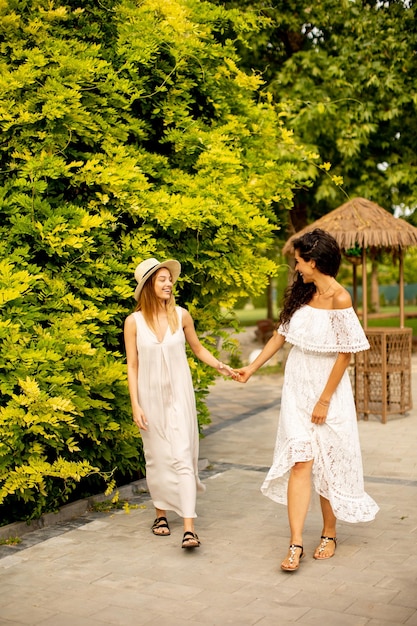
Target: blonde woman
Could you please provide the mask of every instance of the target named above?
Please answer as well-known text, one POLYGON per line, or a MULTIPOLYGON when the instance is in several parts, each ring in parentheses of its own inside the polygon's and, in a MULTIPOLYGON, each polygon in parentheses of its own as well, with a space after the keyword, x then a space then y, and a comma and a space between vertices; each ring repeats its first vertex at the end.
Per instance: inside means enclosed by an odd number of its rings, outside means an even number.
POLYGON ((181 548, 195 548, 200 546, 200 541, 194 527, 197 492, 206 489, 199 480, 198 466, 199 437, 195 398, 191 374, 186 356, 185 341, 189 344, 196 357, 222 374, 229 376, 233 374, 231 369, 223 364, 202 346, 196 334, 192 317, 186 309, 176 306, 173 294, 173 286, 180 274, 181 266, 177 260, 159 261, 153 257, 140 263, 134 272, 137 283, 134 296, 137 301, 136 309, 125 321, 124 333, 127 361, 128 383, 134 421, 140 430, 143 442, 146 465, 146 476, 148 487, 156 512, 156 517, 151 530, 157 536, 171 535, 167 517, 167 510, 173 511, 183 518, 184 534, 181 548))

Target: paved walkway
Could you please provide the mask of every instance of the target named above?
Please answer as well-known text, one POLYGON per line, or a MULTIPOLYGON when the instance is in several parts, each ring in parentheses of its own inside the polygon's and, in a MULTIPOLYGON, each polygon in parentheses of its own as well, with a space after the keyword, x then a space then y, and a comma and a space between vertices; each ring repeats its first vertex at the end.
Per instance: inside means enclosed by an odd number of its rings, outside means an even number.
MULTIPOLYGON (((181 550, 182 521, 172 513, 169 517, 172 533, 169 537, 154 537, 149 529, 155 515, 146 492, 132 497, 138 508, 109 514, 90 513, 78 519, 28 534, 20 546, 0 548, 0 625, 73 626, 224 626, 285 626, 289 624, 343 626, 417 626, 417 409, 382 426, 377 419, 359 423, 367 491, 376 499, 381 509, 374 523, 353 525, 338 523, 339 544, 334 558, 320 563, 310 558, 321 534, 321 516, 315 503, 307 519, 304 542, 306 555, 297 573, 280 572, 279 562, 286 552, 288 537, 286 509, 261 495, 259 488, 272 458, 282 377, 278 375, 253 377, 246 385, 220 379, 208 396, 214 419, 201 443, 201 458, 209 462, 201 473, 208 490, 199 498, 197 528, 203 545, 196 551, 181 550)), ((417 399, 417 360, 414 364, 414 398, 417 399)))

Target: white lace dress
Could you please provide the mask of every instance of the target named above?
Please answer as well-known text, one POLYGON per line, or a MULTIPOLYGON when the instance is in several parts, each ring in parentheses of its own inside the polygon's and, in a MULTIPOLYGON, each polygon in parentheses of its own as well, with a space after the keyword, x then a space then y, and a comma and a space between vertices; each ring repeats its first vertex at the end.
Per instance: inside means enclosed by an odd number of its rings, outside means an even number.
POLYGON ((138 381, 139 403, 143 409, 148 422, 147 431, 141 431, 146 463, 146 480, 154 506, 162 510, 174 510, 180 517, 195 518, 196 492, 205 490, 205 486, 199 480, 198 469, 199 437, 194 388, 185 350, 185 337, 182 326, 182 308, 176 307, 179 320, 179 329, 174 333, 168 328, 161 343, 146 323, 141 312, 134 312, 137 332, 137 346, 139 362, 138 381))
POLYGON ((290 469, 295 463, 313 459, 313 484, 317 493, 328 499, 337 518, 347 522, 364 522, 373 520, 379 508, 375 502, 364 490, 363 471, 354 399, 349 374, 345 372, 331 399, 326 422, 320 426, 311 422, 312 411, 324 388, 338 353, 353 353, 369 349, 368 340, 352 307, 340 310, 324 310, 305 305, 296 311, 285 328, 281 325, 278 331, 292 346, 286 364, 281 403, 281 408, 273 463, 261 488, 262 493, 278 503, 287 504, 287 488, 290 469))

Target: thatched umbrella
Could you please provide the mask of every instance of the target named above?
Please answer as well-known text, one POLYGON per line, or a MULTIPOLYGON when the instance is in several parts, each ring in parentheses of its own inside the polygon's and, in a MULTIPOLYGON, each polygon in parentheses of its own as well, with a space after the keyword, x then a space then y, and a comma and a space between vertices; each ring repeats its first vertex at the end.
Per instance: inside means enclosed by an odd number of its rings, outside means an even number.
MULTIPOLYGON (((404 289, 403 266, 403 249, 412 246, 417 246, 417 229, 404 220, 395 217, 390 213, 375 203, 362 198, 354 198, 309 225, 289 238, 283 248, 283 253, 287 254, 292 251, 292 241, 303 234, 317 228, 321 228, 334 236, 343 252, 351 249, 357 246, 362 249, 362 260, 363 270, 362 274, 363 288, 363 326, 367 328, 367 300, 366 249, 386 249, 398 255, 400 268, 400 327, 404 328, 404 289)), ((355 268, 353 277, 356 277, 355 268)))

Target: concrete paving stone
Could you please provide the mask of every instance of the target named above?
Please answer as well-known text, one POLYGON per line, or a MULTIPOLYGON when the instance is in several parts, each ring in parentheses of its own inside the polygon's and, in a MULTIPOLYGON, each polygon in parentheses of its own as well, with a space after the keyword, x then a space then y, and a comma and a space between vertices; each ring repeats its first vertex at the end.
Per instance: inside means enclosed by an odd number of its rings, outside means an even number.
MULTIPOLYGON (((206 610, 209 605, 206 601, 202 602, 195 600, 182 600, 178 601, 174 598, 165 598, 163 595, 156 599, 153 595, 150 599, 148 596, 145 600, 142 596, 140 604, 137 604, 137 610, 141 613, 144 625, 149 623, 149 616, 153 616, 153 620, 158 616, 164 617, 166 625, 171 624, 170 619, 182 618, 184 624, 188 622, 193 624, 196 615, 206 610)), ((112 604, 115 606, 128 606, 131 608, 136 605, 122 595, 117 601, 112 604)))
MULTIPOLYGON (((16 622, 20 624, 31 625, 40 623, 44 620, 53 616, 54 612, 45 605, 39 606, 35 606, 31 603, 29 604, 27 600, 23 596, 19 602, 13 602, 7 605, 2 606, 1 611, 1 618, 16 622)), ((56 626, 59 622, 55 622, 56 626)))
MULTIPOLYGON (((256 626, 276 626, 277 622, 272 618, 269 616, 266 618, 261 618, 256 624, 256 626)), ((279 621, 279 626, 294 626, 295 623, 299 624, 302 623, 302 618, 299 622, 298 619, 296 622, 293 620, 290 621, 284 620, 283 621, 282 616, 279 621)))
POLYGON ((322 583, 320 570, 314 567, 315 562, 310 564, 307 568, 307 573, 305 570, 306 562, 302 562, 299 569, 295 574, 291 573, 279 571, 278 579, 280 580, 279 586, 281 590, 285 591, 289 598, 299 593, 304 593, 304 603, 308 605, 310 596, 313 597, 324 588, 328 595, 336 594, 340 584, 336 580, 334 583, 326 581, 322 583))
MULTIPOLYGON (((337 526, 337 530, 338 538, 345 543, 348 539, 353 545, 366 546, 374 542, 384 535, 384 528, 377 526, 376 521, 368 523, 346 524, 340 521, 337 526)), ((380 511, 377 515, 379 520, 384 515, 380 511)))
POLYGON ((344 563, 334 558, 327 561, 327 563, 320 563, 321 565, 326 566, 327 571, 322 576, 323 580, 336 581, 342 582, 345 581, 353 581, 372 586, 379 584, 386 574, 385 571, 377 570, 372 570, 368 567, 366 567, 361 570, 349 567, 350 563, 344 563))
POLYGON ((60 613, 54 615, 51 617, 38 622, 30 622, 39 626, 105 626, 107 623, 100 620, 97 620, 91 617, 86 618, 80 617, 74 618, 72 613, 66 614, 60 613))
POLYGON ((112 599, 111 606, 126 606, 137 609, 145 614, 150 611, 159 615, 172 616, 180 615, 186 620, 191 620, 195 614, 205 610, 209 605, 207 594, 201 593, 192 598, 185 599, 183 598, 178 599, 169 597, 162 595, 157 596, 148 594, 146 588, 134 592, 130 590, 126 592, 120 588, 117 595, 112 599))
MULTIPOLYGON (((325 625, 334 626, 368 626, 369 621, 367 617, 362 617, 350 615, 343 613, 339 613, 335 611, 323 609, 311 609, 301 617, 303 618, 297 622, 305 626, 321 626, 325 625)), ((328 603, 331 602, 331 598, 329 598, 328 603)))
MULTIPOLYGON (((322 531, 318 498, 314 498, 307 519, 304 538, 306 557, 297 572, 286 574, 278 567, 288 548, 287 509, 265 498, 259 491, 272 458, 278 417, 281 377, 253 377, 246 386, 220 379, 208 396, 213 400, 213 422, 201 444, 202 478, 208 488, 206 494, 198 498, 196 528, 203 545, 192 553, 181 550, 182 520, 173 513, 168 515, 172 533, 169 537, 154 537, 150 530, 155 514, 148 495, 141 493, 138 509, 84 515, 81 519, 30 532, 19 548, 0 548, 0 626, 85 626, 110 626, 117 624, 140 626, 212 626, 228 624, 235 626, 284 626, 288 624, 346 626, 417 626, 416 590, 417 586, 417 461, 414 449, 417 436, 417 409, 402 419, 391 419, 384 425, 373 419, 358 422, 362 446, 366 489, 382 508, 374 522, 367 524, 338 524, 339 545, 334 558, 320 563, 311 558, 322 531)), ((417 393, 417 360, 414 356, 413 388, 417 393)))
POLYGON ((350 607, 346 609, 346 613, 362 616, 366 616, 372 619, 380 619, 392 623, 396 622, 403 623, 413 615, 415 611, 411 608, 382 603, 375 603, 361 599, 352 603, 350 607))
MULTIPOLYGON (((276 626, 276 623, 269 617, 265 618, 267 619, 261 618, 257 623, 256 621, 256 626, 276 626)), ((279 626, 292 626, 296 623, 300 624, 302 620, 295 622, 293 621, 295 620, 288 621, 281 618, 280 618, 279 622, 279 626)))
POLYGON ((21 589, 17 586, 15 586, 4 581, 1 587, 0 600, 0 617, 1 615, 1 607, 9 604, 12 602, 16 602, 20 600, 22 593, 21 589))
POLYGON ((33 595, 28 588, 26 595, 22 594, 22 588, 15 586, 6 584, 1 586, 1 592, 2 602, 0 606, 0 616, 3 615, 2 607, 6 605, 14 603, 22 605, 27 608, 29 608, 33 602, 34 606, 49 607, 50 602, 55 599, 55 593, 49 589, 41 589, 35 588, 33 595))
MULTIPOLYGON (((225 591, 219 591, 211 590, 208 598, 204 591, 200 592, 200 597, 196 596, 193 600, 209 606, 220 612, 230 610, 238 610, 247 607, 249 601, 246 595, 242 594, 240 590, 232 593, 229 593, 225 591)), ((225 577, 227 577, 227 573, 225 573, 225 577)), ((196 619, 200 619, 198 615, 196 619)))
POLYGON ((134 559, 132 563, 132 557, 128 560, 126 559, 123 561, 112 560, 109 566, 105 572, 100 572, 101 575, 93 581, 95 586, 109 586, 111 581, 115 587, 120 586, 127 577, 136 584, 143 579, 152 580, 151 574, 155 573, 155 560, 152 564, 147 560, 141 565, 140 560, 134 559))
POLYGON ((253 582, 243 584, 240 588, 239 592, 250 599, 265 598, 268 602, 272 600, 279 602, 281 604, 286 604, 299 590, 299 588, 291 588, 284 584, 284 576, 277 576, 275 571, 273 576, 271 576, 271 572, 266 572, 264 577, 261 578, 255 577, 253 582))
POLYGON ((275 602, 271 599, 264 597, 255 600, 247 606, 249 611, 254 611, 257 609, 264 615, 276 616, 281 615, 284 619, 288 619, 296 617, 296 619, 306 615, 312 608, 326 606, 329 601, 329 597, 331 597, 332 608, 334 611, 343 612, 349 605, 347 598, 340 598, 330 595, 324 587, 321 592, 317 588, 314 595, 310 594, 306 598, 306 594, 301 591, 285 602, 280 599, 275 602))
MULTIPOLYGON (((390 576, 384 577, 384 579, 379 583, 379 587, 389 589, 395 589, 399 588, 406 593, 410 593, 414 598, 415 594, 415 585, 416 579, 414 574, 411 580, 406 579, 401 576, 401 570, 397 571, 395 576, 391 577, 390 576)), ((417 602, 417 595, 416 600, 417 602)))
MULTIPOLYGON (((200 593, 203 593, 208 596, 213 592, 233 593, 242 589, 242 581, 223 576, 224 575, 219 576, 219 569, 209 562, 210 563, 204 562, 197 570, 194 566, 190 571, 182 573, 181 580, 184 585, 191 585, 193 581, 200 586, 200 593)), ((160 580, 165 581, 167 577, 167 573, 162 571, 160 580)))
POLYGON ((185 624, 189 624, 193 626, 206 626, 206 623, 204 624, 193 617, 191 621, 186 621, 181 617, 177 615, 166 615, 156 615, 146 620, 148 621, 143 622, 143 626, 184 626, 185 624))
POLYGON ((396 540, 391 537, 392 533, 387 533, 387 536, 383 535, 384 542, 389 542, 390 546, 385 551, 389 554, 386 556, 392 556, 392 558, 398 557, 407 558, 411 556, 415 558, 417 552, 416 547, 414 543, 416 537, 409 537, 407 542, 407 536, 404 531, 401 538, 397 536, 396 540))
POLYGON ((14 567, 20 564, 25 562, 27 560, 20 555, 22 554, 12 554, 1 559, 1 567, 2 569, 6 569, 14 567))
MULTIPOLYGON (((247 611, 236 608, 219 607, 211 607, 200 614, 196 614, 194 617, 198 622, 207 626, 222 626, 226 625, 239 626, 257 626, 261 619, 265 617, 265 614, 259 615, 259 613, 252 614, 247 611)), ((278 607, 273 617, 269 616, 271 626, 277 624, 281 624, 281 619, 286 619, 284 614, 288 612, 286 609, 282 609, 282 607, 278 607)), ((299 609, 289 609, 288 613, 291 613, 293 622, 303 614, 299 609)))
MULTIPOLYGON (((374 586, 368 585, 350 585, 345 588, 338 588, 331 596, 331 610, 337 610, 340 602, 340 612, 355 612, 350 610, 353 604, 353 598, 355 597, 357 601, 362 601, 367 603, 378 604, 390 603, 397 595, 397 591, 388 592, 385 590, 378 589, 374 586), (354 587, 356 591, 356 595, 351 594, 354 587)), ((321 604, 313 601, 312 606, 319 608, 320 604, 323 608, 325 599, 325 595, 322 591, 321 596, 322 601, 321 604)))
MULTIPOLYGON (((365 551, 361 550, 350 559, 349 560, 349 566, 352 568, 356 568, 360 571, 366 569, 366 570, 371 569, 377 571, 383 571, 385 576, 395 576, 403 567, 404 561, 404 557, 400 555, 396 555, 390 559, 387 558, 387 554, 382 555, 374 551, 373 555, 369 550, 365 551)), ((340 552, 338 557, 343 556, 340 552)))
POLYGON ((82 532, 95 532, 107 529, 109 526, 109 522, 106 518, 98 520, 90 521, 82 526, 78 529, 82 532))
POLYGON ((314 593, 309 593, 307 598, 305 591, 301 589, 288 603, 297 606, 303 606, 307 609, 312 609, 313 608, 320 609, 323 607, 329 606, 329 600, 331 597, 331 610, 342 613, 346 611, 352 603, 352 598, 341 594, 338 594, 327 589, 327 585, 316 585, 316 589, 314 593))
POLYGON ((100 562, 92 562, 88 565, 75 562, 58 567, 55 572, 57 576, 59 576, 64 580, 81 580, 86 584, 93 583, 108 575, 111 571, 111 564, 107 559, 106 563, 100 562))
POLYGON ((399 586, 398 582, 389 589, 384 587, 367 585, 356 583, 352 580, 341 585, 335 590, 334 595, 341 596, 349 598, 351 602, 354 600, 362 599, 375 602, 376 603, 386 602, 393 603, 398 595, 399 586))
MULTIPOLYGON (((96 581, 94 587, 97 588, 101 588, 108 593, 112 591, 118 593, 121 591, 126 592, 130 591, 135 592, 141 592, 147 589, 147 587, 158 575, 154 567, 145 569, 141 569, 139 575, 130 567, 125 567, 124 572, 119 569, 96 581)), ((171 570, 168 570, 167 578, 171 581, 171 570)), ((166 567, 162 570, 165 571, 166 567)))
POLYGON ((401 581, 401 589, 391 601, 391 604, 396 605, 413 608, 417 611, 417 584, 415 580, 413 584, 409 583, 407 586, 407 582, 401 581))
MULTIPOLYGON (((367 626, 404 626, 404 623, 400 622, 393 622, 379 619, 375 620, 372 619, 367 621, 367 626)), ((407 624, 408 622, 409 621, 405 622, 407 624)))
POLYGON ((417 626, 417 612, 415 612, 405 623, 406 626, 417 626))
MULTIPOLYGON (((407 580, 412 580, 416 582, 416 590, 417 588, 417 580, 415 574, 415 559, 409 559, 400 561, 394 565, 389 558, 385 560, 382 559, 372 563, 362 570, 358 575, 359 578, 363 572, 369 573, 370 576, 374 575, 376 578, 381 571, 386 576, 394 576, 400 572, 400 576, 407 580)), ((376 583, 380 585, 380 582, 376 583)))
MULTIPOLYGON (((21 566, 4 570, 0 576, 0 588, 3 580, 17 589, 23 589, 24 597, 27 597, 27 592, 43 586, 46 587, 52 583, 56 578, 48 568, 46 565, 39 566, 35 561, 23 563, 21 566)), ((71 580, 69 586, 70 588, 73 584, 75 587, 80 583, 76 580, 71 580)))
POLYGON ((199 595, 204 591, 204 579, 202 578, 197 582, 196 580, 194 585, 189 584, 187 585, 183 583, 179 584, 165 580, 163 581, 156 581, 152 582, 146 586, 146 592, 151 595, 153 595, 158 598, 162 596, 166 597, 167 599, 171 598, 179 601, 180 603, 184 601, 199 595))
MULTIPOLYGON (((53 547, 54 551, 64 553, 68 550, 71 550, 74 544, 73 536, 71 536, 64 534, 47 539, 49 547, 53 547)), ((42 557, 42 555, 50 555, 50 551, 45 551, 44 541, 35 545, 31 547, 31 552, 32 556, 37 556, 42 557)))
MULTIPOLYGON (((91 617, 101 623, 113 626, 144 626, 150 623, 157 623, 160 617, 157 612, 152 612, 152 609, 142 610, 137 608, 135 609, 125 606, 108 606, 99 610, 93 615, 91 617)), ((168 626, 168 622, 165 622, 165 626, 168 626)), ((78 626, 76 623, 72 626, 78 626)))
POLYGON ((79 618, 93 617, 96 612, 98 606, 107 607, 110 603, 110 597, 104 593, 98 594, 96 588, 94 591, 94 597, 89 590, 85 590, 84 593, 79 593, 75 596, 69 597, 62 592, 49 602, 48 607, 57 614, 72 614, 74 620, 75 622, 79 618))

